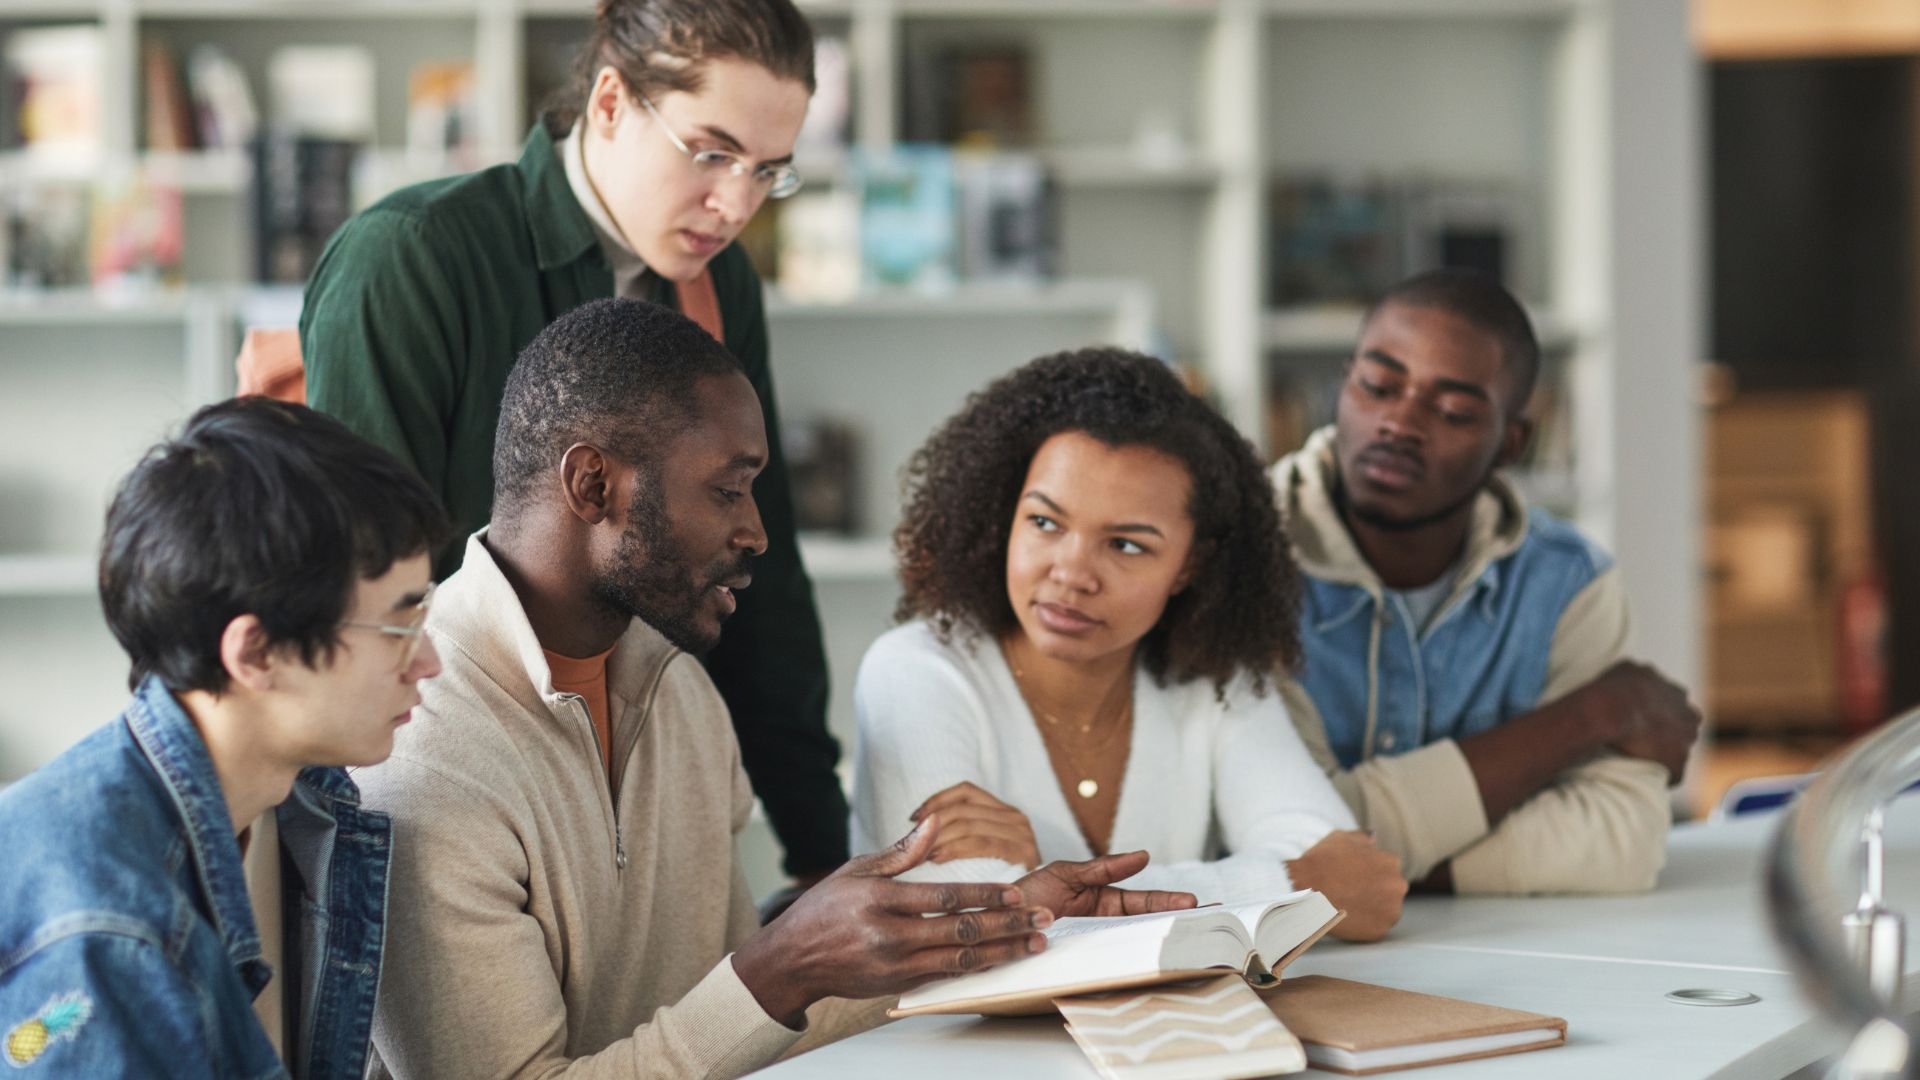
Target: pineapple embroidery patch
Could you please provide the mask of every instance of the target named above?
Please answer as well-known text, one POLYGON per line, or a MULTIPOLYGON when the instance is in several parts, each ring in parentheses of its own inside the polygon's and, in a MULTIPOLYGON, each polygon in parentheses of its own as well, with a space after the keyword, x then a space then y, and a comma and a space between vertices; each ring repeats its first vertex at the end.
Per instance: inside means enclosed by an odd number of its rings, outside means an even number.
POLYGON ((92 1001, 81 991, 53 996, 34 1016, 9 1029, 0 1048, 0 1053, 11 1067, 24 1067, 32 1064, 59 1042, 74 1039, 92 1015, 92 1001))

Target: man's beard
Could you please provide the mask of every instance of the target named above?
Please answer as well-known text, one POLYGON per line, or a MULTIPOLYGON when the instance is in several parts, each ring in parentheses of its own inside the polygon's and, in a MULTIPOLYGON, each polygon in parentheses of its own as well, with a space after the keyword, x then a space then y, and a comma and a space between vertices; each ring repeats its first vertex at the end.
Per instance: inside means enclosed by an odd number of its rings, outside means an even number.
POLYGON ((594 601, 623 616, 641 619, 681 650, 699 657, 718 645, 719 632, 705 630, 699 617, 702 605, 711 603, 716 584, 750 573, 750 556, 699 570, 675 551, 658 483, 650 476, 640 483, 611 569, 594 580, 589 593, 594 601))
POLYGON ((1491 480, 1496 469, 1490 466, 1479 482, 1457 499, 1436 510, 1413 516, 1395 516, 1375 508, 1355 503, 1344 481, 1336 490, 1336 498, 1352 518, 1374 528, 1389 532, 1413 532, 1447 519, 1473 503, 1491 480))

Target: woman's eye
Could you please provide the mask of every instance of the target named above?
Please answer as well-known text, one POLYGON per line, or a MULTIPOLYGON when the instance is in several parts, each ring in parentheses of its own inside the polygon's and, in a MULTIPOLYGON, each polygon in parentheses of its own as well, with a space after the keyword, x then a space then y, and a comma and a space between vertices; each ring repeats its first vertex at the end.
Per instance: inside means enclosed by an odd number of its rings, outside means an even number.
POLYGON ((743 497, 744 493, 740 491, 736 490, 721 488, 717 488, 716 491, 724 501, 731 503, 743 497))
POLYGON ((1044 515, 1034 514, 1029 516, 1030 522, 1042 532, 1054 532, 1060 528, 1054 520, 1044 515))
POLYGON ((1364 393, 1373 398, 1380 399, 1387 397, 1389 393, 1388 388, 1383 385, 1360 379, 1359 384, 1364 393))
POLYGON ((1133 540, 1122 538, 1115 538, 1113 542, 1115 549, 1125 554, 1144 554, 1149 550, 1133 540))

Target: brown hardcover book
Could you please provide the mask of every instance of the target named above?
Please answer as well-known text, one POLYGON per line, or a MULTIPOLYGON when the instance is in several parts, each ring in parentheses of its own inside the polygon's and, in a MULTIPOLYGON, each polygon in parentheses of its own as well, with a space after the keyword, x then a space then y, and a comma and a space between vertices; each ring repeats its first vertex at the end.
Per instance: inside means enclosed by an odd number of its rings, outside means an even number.
POLYGON ((1318 1068, 1360 1075, 1495 1056, 1563 1045, 1567 1026, 1565 1019, 1434 995, 1318 975, 1297 977, 1261 994, 1274 1014, 1303 1043, 1309 1063, 1318 1068))
POLYGON ((170 49, 160 41, 149 41, 143 46, 142 55, 145 95, 146 147, 151 150, 179 152, 194 148, 193 120, 179 68, 170 49))

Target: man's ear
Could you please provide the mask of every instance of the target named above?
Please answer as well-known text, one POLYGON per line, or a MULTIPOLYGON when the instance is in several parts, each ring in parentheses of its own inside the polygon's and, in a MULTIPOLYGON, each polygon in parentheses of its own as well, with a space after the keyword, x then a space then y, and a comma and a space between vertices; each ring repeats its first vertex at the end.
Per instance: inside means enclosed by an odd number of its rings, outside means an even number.
POLYGON ((267 633, 257 616, 249 613, 236 616, 225 627, 220 638, 219 653, 223 667, 231 684, 256 693, 274 689, 276 666, 281 660, 270 646, 267 633))
POLYGON ((590 444, 581 443, 570 446, 563 456, 560 468, 562 492, 569 511, 583 522, 593 525, 606 521, 614 512, 616 473, 614 460, 601 449, 590 444))
POLYGON ((1495 463, 1497 467, 1505 467, 1513 465, 1521 459, 1529 447, 1534 431, 1533 420, 1521 415, 1514 415, 1507 418, 1499 455, 1495 463))
POLYGON ((603 66, 596 74, 586 105, 585 118, 588 125, 596 134, 609 137, 631 106, 630 92, 623 78, 613 66, 603 66))

